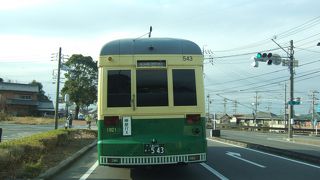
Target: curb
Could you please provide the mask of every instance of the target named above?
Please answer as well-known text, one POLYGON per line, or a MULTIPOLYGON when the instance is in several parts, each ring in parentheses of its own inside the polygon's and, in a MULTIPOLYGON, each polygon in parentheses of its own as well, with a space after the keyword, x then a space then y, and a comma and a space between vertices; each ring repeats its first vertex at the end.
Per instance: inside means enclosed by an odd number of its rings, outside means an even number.
POLYGON ((247 148, 254 149, 270 153, 278 155, 283 156, 297 160, 299 160, 303 161, 317 165, 320 165, 320 158, 317 156, 315 156, 298 152, 292 151, 286 150, 288 149, 283 149, 267 146, 262 145, 258 144, 244 142, 242 141, 238 141, 227 139, 220 138, 216 137, 212 137, 212 139, 236 145, 247 148))
POLYGON ((64 169, 84 154, 91 149, 96 146, 97 142, 96 139, 94 142, 84 147, 80 150, 71 156, 64 160, 54 167, 53 167, 49 169, 45 172, 41 174, 36 178, 33 180, 41 180, 48 179, 52 177, 62 170, 63 169, 64 169))

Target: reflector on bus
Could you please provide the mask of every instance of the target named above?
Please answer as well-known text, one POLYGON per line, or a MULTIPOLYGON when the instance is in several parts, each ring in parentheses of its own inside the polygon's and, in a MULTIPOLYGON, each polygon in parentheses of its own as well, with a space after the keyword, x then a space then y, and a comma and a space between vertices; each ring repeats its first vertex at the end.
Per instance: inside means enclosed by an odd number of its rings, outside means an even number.
POLYGON ((199 123, 201 118, 200 115, 201 114, 187 114, 186 117, 187 124, 194 124, 199 123))
POLYGON ((120 121, 118 116, 104 116, 104 123, 106 127, 109 126, 113 126, 117 125, 120 121))

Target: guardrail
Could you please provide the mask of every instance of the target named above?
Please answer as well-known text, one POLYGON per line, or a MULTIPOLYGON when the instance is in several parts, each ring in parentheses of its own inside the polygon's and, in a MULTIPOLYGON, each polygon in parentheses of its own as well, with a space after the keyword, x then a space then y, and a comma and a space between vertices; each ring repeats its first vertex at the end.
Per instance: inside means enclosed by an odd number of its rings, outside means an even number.
MULTIPOLYGON (((270 132, 284 133, 287 132, 288 129, 286 128, 270 127, 256 126, 244 126, 238 125, 222 124, 218 124, 216 125, 217 129, 229 129, 238 130, 253 131, 270 132)), ((316 129, 306 128, 305 128, 293 128, 293 133, 300 134, 309 134, 314 133, 315 135, 316 129)))

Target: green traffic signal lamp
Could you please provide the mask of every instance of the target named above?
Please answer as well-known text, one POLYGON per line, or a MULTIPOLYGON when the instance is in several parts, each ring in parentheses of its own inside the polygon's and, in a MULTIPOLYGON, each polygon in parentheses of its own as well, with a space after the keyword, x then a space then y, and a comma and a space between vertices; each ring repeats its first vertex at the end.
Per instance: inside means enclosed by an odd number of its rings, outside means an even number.
POLYGON ((262 54, 261 53, 257 53, 257 56, 255 56, 259 59, 262 58, 262 54))

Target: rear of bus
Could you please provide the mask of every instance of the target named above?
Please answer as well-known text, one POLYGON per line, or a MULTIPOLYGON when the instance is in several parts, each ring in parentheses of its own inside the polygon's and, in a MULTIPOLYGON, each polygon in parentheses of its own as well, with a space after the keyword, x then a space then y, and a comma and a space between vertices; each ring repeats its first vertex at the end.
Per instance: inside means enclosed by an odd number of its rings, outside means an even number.
POLYGON ((99 62, 98 115, 98 148, 99 164, 117 166, 171 164, 202 162, 206 161, 206 151, 207 147, 206 140, 204 102, 203 67, 203 56, 199 47, 194 43, 187 40, 167 38, 151 38, 147 39, 125 39, 109 42, 101 50, 99 62))

